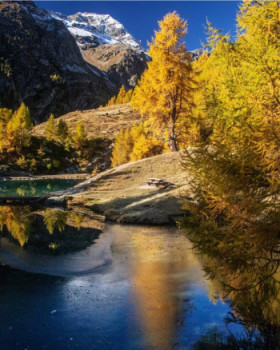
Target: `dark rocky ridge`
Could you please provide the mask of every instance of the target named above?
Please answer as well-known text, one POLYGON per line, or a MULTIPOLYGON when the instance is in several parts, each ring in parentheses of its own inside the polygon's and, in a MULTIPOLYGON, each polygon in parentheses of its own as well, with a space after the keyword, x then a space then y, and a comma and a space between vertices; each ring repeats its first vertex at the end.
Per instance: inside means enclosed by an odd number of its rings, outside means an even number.
POLYGON ((84 109, 97 107, 104 102, 117 91, 116 86, 108 80, 108 76, 97 68, 85 62, 74 39, 62 22, 54 19, 44 10, 38 7, 32 2, 0 2, 0 107, 16 108, 23 100, 30 109, 34 122, 38 123, 47 119, 51 112, 57 116, 76 109, 84 109))

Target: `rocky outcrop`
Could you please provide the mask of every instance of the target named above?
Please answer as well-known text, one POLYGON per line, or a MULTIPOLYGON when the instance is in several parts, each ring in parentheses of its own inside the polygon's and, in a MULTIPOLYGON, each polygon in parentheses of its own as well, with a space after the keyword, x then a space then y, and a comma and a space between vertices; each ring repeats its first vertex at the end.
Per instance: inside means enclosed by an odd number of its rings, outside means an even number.
POLYGON ((84 58, 88 63, 96 65, 101 70, 107 73, 110 80, 119 88, 123 85, 128 89, 135 87, 136 83, 147 66, 147 59, 145 53, 142 51, 137 49, 133 49, 129 46, 117 43, 112 45, 106 44, 95 47, 87 47, 82 49, 82 54, 84 58))
POLYGON ((193 61, 197 60, 205 53, 203 52, 207 52, 208 56, 209 54, 210 53, 206 50, 202 48, 198 49, 195 50, 191 51, 190 52, 191 56, 193 61))
POLYGON ((46 11, 31 2, 11 2, 0 2, 0 107, 16 108, 23 100, 30 109, 34 122, 38 123, 47 119, 52 112, 57 116, 73 110, 80 109, 95 108, 104 102, 117 91, 117 87, 109 81, 107 75, 94 66, 85 62, 73 37, 61 21, 56 20, 46 11))

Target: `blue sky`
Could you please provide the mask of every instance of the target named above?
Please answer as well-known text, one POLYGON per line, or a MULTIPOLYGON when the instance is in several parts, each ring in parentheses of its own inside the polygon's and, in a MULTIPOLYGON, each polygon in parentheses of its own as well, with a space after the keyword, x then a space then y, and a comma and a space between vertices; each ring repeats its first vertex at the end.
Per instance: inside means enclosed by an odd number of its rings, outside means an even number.
POLYGON ((201 47, 201 42, 205 42, 205 32, 206 18, 217 28, 221 29, 225 32, 230 32, 233 38, 235 34, 235 24, 236 14, 238 10, 239 1, 34 1, 40 6, 46 9, 57 11, 68 15, 78 12, 93 12, 103 14, 109 14, 123 24, 136 40, 141 40, 144 47, 154 34, 154 30, 158 28, 157 20, 161 20, 166 13, 176 10, 188 23, 188 34, 186 38, 187 48, 191 50, 201 47))

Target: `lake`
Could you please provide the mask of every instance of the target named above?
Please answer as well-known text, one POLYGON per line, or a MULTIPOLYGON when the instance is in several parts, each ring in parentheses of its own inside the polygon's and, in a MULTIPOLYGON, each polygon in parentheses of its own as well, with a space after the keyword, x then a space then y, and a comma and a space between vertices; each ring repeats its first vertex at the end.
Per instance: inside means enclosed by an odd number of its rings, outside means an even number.
MULTIPOLYGON (((5 206, 0 208, 1 239, 0 258, 2 265, 0 269, 0 341, 3 349, 153 349, 240 349, 242 343, 244 349, 277 349, 278 343, 269 342, 278 332, 274 314, 264 314, 264 310, 278 312, 274 299, 269 294, 262 304, 251 292, 229 294, 213 275, 209 274, 208 258, 193 249, 193 245, 183 233, 172 227, 147 227, 106 224, 101 234, 102 224, 92 212, 65 211, 51 208, 39 209, 5 206), (245 308, 249 305, 255 321, 250 320, 250 312, 245 308)), ((259 283, 258 290, 265 296, 259 283)), ((213 268, 215 260, 213 256, 211 262, 213 268)), ((217 273, 221 266, 216 266, 217 273)))
POLYGON ((51 192, 64 190, 75 185, 77 182, 76 180, 54 179, 47 180, 30 180, 22 181, 24 180, 15 181, 17 180, 9 181, 10 180, 4 181, 0 181, 0 197, 17 197, 36 196, 40 196, 51 192))

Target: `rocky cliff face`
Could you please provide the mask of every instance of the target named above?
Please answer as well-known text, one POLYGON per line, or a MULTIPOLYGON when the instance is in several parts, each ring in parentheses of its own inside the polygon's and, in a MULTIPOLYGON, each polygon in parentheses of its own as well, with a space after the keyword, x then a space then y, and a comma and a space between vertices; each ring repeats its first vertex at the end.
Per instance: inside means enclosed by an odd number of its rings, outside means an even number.
POLYGON ((97 67, 102 71, 107 73, 109 79, 119 88, 124 85, 128 90, 136 85, 137 81, 147 66, 147 58, 141 47, 140 42, 136 41, 127 31, 123 25, 109 15, 101 15, 93 13, 79 13, 69 16, 65 16, 61 14, 51 12, 50 14, 56 19, 61 20, 75 39, 81 51, 83 58, 89 63, 97 67))
MULTIPOLYGON (((34 122, 38 123, 47 119, 52 112, 57 116, 75 110, 94 108, 106 102, 111 96, 117 92, 120 85, 125 81, 127 87, 131 86, 130 81, 134 82, 136 78, 131 79, 130 70, 130 60, 125 58, 113 64, 114 68, 102 69, 102 62, 98 62, 94 58, 83 59, 81 52, 86 52, 91 40, 96 43, 95 47, 106 45, 100 39, 93 37, 85 42, 83 36, 83 44, 79 44, 79 37, 74 38, 72 34, 65 26, 64 22, 55 18, 48 12, 40 8, 32 2, 0 2, 0 107, 16 108, 23 100, 30 109, 34 122), (113 76, 110 69, 120 73, 113 76), (124 78, 118 82, 118 76, 124 78)), ((109 26, 111 31, 116 36, 123 36, 123 41, 132 39, 127 33, 122 33, 121 27, 120 32, 109 26)), ((124 57, 129 51, 128 57, 133 55, 128 48, 123 50, 124 57)), ((136 76, 140 75, 137 70, 137 60, 131 69, 137 71, 136 76)), ((142 64, 140 71, 144 68, 142 64)))
POLYGON ((147 59, 145 53, 138 49, 133 49, 129 46, 118 43, 113 44, 105 44, 92 48, 82 49, 82 54, 84 58, 89 64, 93 64, 108 75, 108 77, 119 89, 123 84, 128 89, 135 87, 136 83, 147 66, 147 59))

